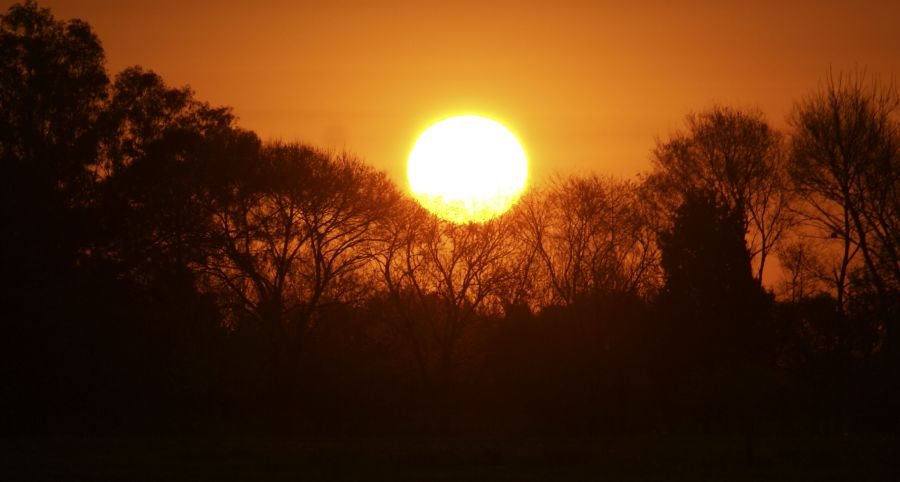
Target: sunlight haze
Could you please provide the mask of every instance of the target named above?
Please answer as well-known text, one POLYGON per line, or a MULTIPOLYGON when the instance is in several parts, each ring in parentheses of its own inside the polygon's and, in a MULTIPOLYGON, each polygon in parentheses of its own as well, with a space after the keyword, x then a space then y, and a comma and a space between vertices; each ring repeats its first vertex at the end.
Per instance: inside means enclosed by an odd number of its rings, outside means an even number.
POLYGON ((830 66, 845 70, 859 67, 887 77, 900 70, 900 37, 895 29, 900 13, 899 2, 752 2, 739 9, 716 2, 444 2, 303 2, 268 0, 243 4, 203 0, 194 2, 122 2, 106 0, 53 0, 40 3, 61 19, 80 17, 90 23, 104 43, 111 72, 136 63, 159 73, 173 86, 189 84, 201 99, 233 107, 243 127, 256 131, 262 137, 305 141, 358 154, 402 184, 409 147, 428 122, 462 112, 484 112, 501 119, 528 144, 536 183, 553 173, 590 172, 630 176, 649 167, 648 157, 656 138, 680 127, 685 114, 718 103, 761 108, 775 126, 782 126, 793 101, 814 90, 830 66))

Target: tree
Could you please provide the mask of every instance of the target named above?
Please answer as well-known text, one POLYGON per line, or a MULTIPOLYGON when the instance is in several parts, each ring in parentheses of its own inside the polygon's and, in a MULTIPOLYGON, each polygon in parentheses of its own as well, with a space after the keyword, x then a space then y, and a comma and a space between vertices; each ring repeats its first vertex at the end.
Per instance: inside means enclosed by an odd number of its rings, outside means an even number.
POLYGON ((659 194, 660 208, 670 212, 683 202, 687 193, 696 189, 710 190, 729 206, 740 211, 748 230, 750 250, 755 262, 754 276, 761 282, 768 257, 775 249, 792 221, 788 207, 791 203, 785 168, 786 159, 783 136, 770 127, 762 114, 755 110, 744 111, 726 107, 716 106, 708 110, 687 116, 687 130, 673 135, 665 142, 658 141, 653 154, 654 172, 647 178, 647 185, 659 194))
POLYGON ((57 21, 48 10, 39 8, 33 0, 13 5, 0 21, 0 48, 4 53, 0 65, 0 157, 8 169, 15 168, 18 175, 33 177, 43 191, 58 191, 73 196, 86 180, 86 167, 95 160, 98 136, 97 123, 107 98, 108 79, 104 68, 105 58, 100 42, 87 24, 79 20, 57 21))
MULTIPOLYGON (((751 257, 745 241, 746 228, 742 211, 728 205, 712 191, 693 191, 687 193, 684 202, 677 210, 670 230, 660 233, 661 264, 665 275, 665 282, 659 300, 660 313, 666 324, 663 337, 671 348, 668 379, 680 381, 675 390, 689 406, 701 405, 707 424, 729 408, 748 409, 747 403, 759 396, 761 380, 765 379, 766 369, 771 362, 766 342, 771 339, 768 325, 770 300, 752 274, 750 261, 751 257)), ((738 412, 737 417, 741 421, 746 413, 738 412)))
POLYGON ((638 196, 638 188, 631 183, 589 176, 557 179, 544 191, 538 192, 525 199, 515 213, 520 220, 519 235, 534 252, 542 273, 534 275, 543 280, 544 295, 538 295, 544 302, 567 306, 594 296, 605 294, 624 294, 647 295, 655 290, 657 254, 653 232, 648 221, 648 212, 638 196))
POLYGON ((325 304, 354 302, 366 293, 363 270, 370 258, 369 244, 375 241, 375 224, 390 212, 397 197, 396 191, 385 175, 366 166, 348 155, 337 156, 305 146, 276 144, 264 147, 260 154, 258 170, 247 183, 210 199, 207 211, 211 226, 208 236, 208 250, 204 259, 194 265, 206 288, 219 296, 229 316, 228 323, 233 328, 242 323, 257 324, 271 342, 283 347, 282 356, 290 356, 298 350, 319 309, 325 304))
POLYGON ((784 244, 779 251, 779 257, 785 278, 782 284, 782 293, 785 300, 794 303, 798 303, 805 299, 814 297, 823 293, 823 281, 827 281, 828 277, 826 270, 822 264, 821 254, 814 244, 807 241, 800 240, 784 244))
MULTIPOLYGON (((110 155, 109 144, 116 136, 116 88, 110 89, 102 46, 87 24, 78 20, 60 21, 31 1, 12 6, 0 20, 0 156, 4 172, 0 185, 0 220, 6 228, 0 244, 0 264, 7 287, 4 292, 3 366, 16 366, 10 379, 4 379, 3 412, 12 414, 31 430, 58 429, 70 424, 95 424, 124 415, 131 403, 154 410, 177 396, 187 384, 202 392, 209 378, 201 367, 215 361, 214 350, 205 349, 218 332, 215 306, 197 295, 192 279, 171 274, 170 254, 187 250, 183 244, 171 241, 174 230, 160 220, 174 220, 189 210, 186 169, 171 169, 177 164, 195 166, 194 162, 166 162, 189 157, 198 143, 183 137, 177 142, 158 143, 166 129, 160 125, 146 141, 136 170, 98 173, 110 155), (164 182, 182 189, 160 190, 162 173, 168 174, 164 182), (162 342, 182 339, 191 349, 162 342), (153 243, 167 237, 166 250, 153 243), (118 407, 111 400, 129 400, 118 407), (188 368, 177 364, 191 359, 188 368), (151 270, 155 282, 147 282, 151 270)), ((131 109, 147 108, 147 103, 133 102, 131 109)))
POLYGON ((844 310, 849 271, 855 255, 859 253, 869 279, 874 285, 882 299, 888 299, 889 293, 900 288, 900 220, 900 140, 896 115, 900 106, 900 98, 893 84, 882 84, 876 81, 867 82, 865 74, 856 72, 845 76, 829 73, 822 89, 796 104, 789 121, 793 129, 791 167, 794 184, 804 200, 801 211, 808 224, 818 230, 822 237, 841 240, 840 261, 835 281, 839 309, 844 310))
POLYGON ((452 378, 453 372, 460 360, 460 346, 476 319, 488 313, 499 313, 502 309, 502 295, 512 275, 511 267, 503 261, 513 250, 511 242, 511 218, 504 216, 482 223, 457 224, 439 219, 407 199, 406 203, 398 207, 384 228, 383 244, 376 259, 387 291, 394 303, 401 331, 415 359, 423 385, 429 388, 445 388, 452 378))
POLYGON ((213 138, 240 132, 235 123, 235 118, 228 107, 215 107, 196 99, 194 92, 188 87, 170 88, 158 74, 133 65, 119 73, 110 89, 110 99, 107 106, 104 119, 105 134, 101 159, 96 167, 96 173, 101 179, 126 168, 137 160, 148 155, 150 149, 165 138, 187 133, 200 137, 213 138))
POLYGON ((169 88, 156 73, 132 66, 119 74, 111 90, 112 96, 104 118, 105 130, 100 156, 94 170, 98 186, 95 196, 101 221, 95 228, 101 239, 91 248, 95 258, 101 257, 116 264, 121 275, 150 283, 153 272, 186 271, 203 256, 210 223, 207 209, 211 198, 220 198, 246 182, 256 168, 261 144, 255 134, 238 128, 229 109, 213 107, 197 100, 188 88, 169 88))
POLYGON ((81 207, 91 186, 89 168, 96 160, 99 135, 98 120, 101 116, 106 98, 108 81, 104 67, 105 59, 100 42, 87 24, 78 20, 57 21, 48 10, 39 8, 34 1, 11 6, 0 19, 0 132, 0 158, 4 173, 0 189, 0 220, 8 229, 1 246, 3 265, 13 270, 20 266, 25 275, 72 263, 80 240, 90 231, 85 229, 87 218, 81 207))
POLYGON ((1 409, 37 429, 48 420, 49 409, 66 389, 66 377, 57 375, 67 367, 60 362, 79 352, 72 341, 80 338, 74 322, 86 313, 81 300, 88 294, 77 267, 78 252, 93 232, 87 198, 92 188, 89 167, 97 157, 99 132, 97 121, 102 115, 108 81, 104 68, 105 59, 100 43, 88 25, 78 20, 59 21, 33 1, 12 5, 0 18, 0 169, 0 224, 4 229, 0 241, 0 272, 4 286, 0 356, 4 367, 13 367, 0 390, 1 409))

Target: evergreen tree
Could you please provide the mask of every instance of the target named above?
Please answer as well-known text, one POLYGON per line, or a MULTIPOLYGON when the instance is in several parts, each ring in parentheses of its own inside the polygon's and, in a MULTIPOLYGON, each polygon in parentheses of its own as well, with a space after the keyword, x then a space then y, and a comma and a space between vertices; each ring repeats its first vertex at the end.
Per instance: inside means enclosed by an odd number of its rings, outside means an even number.
POLYGON ((746 225, 740 210, 728 207, 710 191, 692 191, 676 212, 671 230, 658 235, 666 283, 660 296, 661 318, 666 322, 665 339, 672 361, 666 365, 673 371, 666 377, 676 383, 673 387, 675 399, 703 421, 707 428, 713 423, 724 423, 741 417, 748 403, 759 395, 758 379, 767 358, 764 342, 767 338, 769 298, 752 275, 749 251, 745 243, 746 225))

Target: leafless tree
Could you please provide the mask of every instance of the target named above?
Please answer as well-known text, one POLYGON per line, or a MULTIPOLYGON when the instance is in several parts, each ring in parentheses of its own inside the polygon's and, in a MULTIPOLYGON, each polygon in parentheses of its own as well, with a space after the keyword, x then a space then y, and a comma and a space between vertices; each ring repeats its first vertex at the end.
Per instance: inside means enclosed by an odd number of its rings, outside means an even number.
POLYGON ((512 249, 510 241, 510 217, 504 216, 482 223, 457 224, 439 219, 407 199, 406 205, 395 209, 391 221, 383 227, 383 247, 376 257, 378 267, 388 292, 395 303, 404 338, 411 347, 425 385, 446 383, 451 377, 454 367, 459 361, 459 349, 469 327, 481 314, 500 311, 501 291, 512 275, 506 260, 512 249))
POLYGON ((638 187, 634 183, 592 176, 573 177, 555 179, 547 189, 525 200, 520 210, 521 222, 520 235, 532 249, 540 263, 541 271, 534 274, 544 282, 544 303, 570 305, 582 298, 601 293, 630 293, 645 294, 653 290, 658 280, 658 256, 653 233, 647 218, 648 214, 638 194, 638 187))
POLYGON ((375 241, 375 224, 389 213, 399 196, 389 179, 350 156, 329 154, 300 145, 272 145, 264 148, 261 157, 261 174, 255 184, 235 190, 227 199, 220 199, 209 207, 214 227, 209 238, 210 250, 205 262, 196 266, 209 289, 219 294, 234 319, 244 317, 260 322, 273 335, 295 346, 313 323, 318 309, 326 303, 351 302, 362 296, 366 287, 361 282, 363 268, 371 257, 368 244, 375 241))
POLYGON ((837 270, 829 273, 822 261, 822 255, 811 240, 798 239, 790 242, 783 243, 780 247, 778 256, 783 272, 783 281, 780 289, 782 298, 795 303, 822 292, 824 283, 834 279, 833 275, 837 270))
POLYGON ((900 98, 894 85, 867 80, 864 73, 857 72, 846 75, 829 73, 821 89, 796 104, 789 121, 793 129, 791 167, 794 184, 804 200, 800 211, 807 224, 818 230, 822 237, 840 240, 840 268, 835 283, 839 307, 843 308, 847 289, 847 275, 856 254, 860 254, 867 275, 883 299, 890 287, 900 287, 900 259, 897 254, 900 243, 900 143, 897 116, 900 98))

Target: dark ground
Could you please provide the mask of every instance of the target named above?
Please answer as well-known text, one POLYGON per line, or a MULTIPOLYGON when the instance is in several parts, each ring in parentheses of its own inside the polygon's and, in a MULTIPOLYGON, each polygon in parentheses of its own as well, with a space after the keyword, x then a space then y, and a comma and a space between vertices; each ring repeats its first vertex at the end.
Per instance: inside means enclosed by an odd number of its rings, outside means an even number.
POLYGON ((705 480, 714 481, 754 480, 767 481, 900 481, 900 445, 895 438, 856 438, 852 436, 816 439, 804 438, 756 439, 752 461, 744 439, 705 437, 642 437, 563 439, 478 439, 392 438, 314 439, 264 438, 102 438, 4 439, 0 445, 0 480, 186 481, 201 480, 258 481, 349 481, 353 480, 448 481, 510 481, 514 480, 583 481, 705 480))

